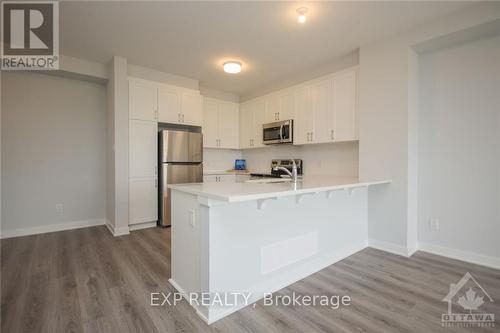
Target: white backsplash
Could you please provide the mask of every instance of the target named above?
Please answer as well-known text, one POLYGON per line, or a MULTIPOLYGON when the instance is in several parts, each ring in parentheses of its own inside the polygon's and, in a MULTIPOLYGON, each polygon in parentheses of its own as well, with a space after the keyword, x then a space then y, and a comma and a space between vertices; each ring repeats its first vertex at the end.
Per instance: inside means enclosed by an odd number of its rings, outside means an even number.
POLYGON ((204 149, 204 171, 221 171, 228 170, 233 168, 235 159, 246 159, 248 170, 255 172, 270 172, 270 164, 272 159, 276 159, 299 158, 303 160, 304 166, 304 173, 307 175, 324 175, 344 177, 358 177, 358 142, 346 142, 344 143, 332 143, 297 146, 287 145, 269 146, 262 148, 244 150, 204 149))
POLYGON ((204 157, 204 171, 223 171, 233 169, 234 165, 235 159, 242 159, 242 151, 238 150, 220 149, 205 148, 203 151, 204 157))
POLYGON ((343 143, 334 143, 307 145, 300 146, 286 145, 270 146, 262 148, 243 150, 242 155, 246 160, 248 169, 252 171, 261 171, 270 172, 270 163, 272 159, 277 159, 298 158, 303 160, 304 166, 304 174, 309 175, 324 175, 344 177, 358 177, 358 142, 347 142, 343 143))

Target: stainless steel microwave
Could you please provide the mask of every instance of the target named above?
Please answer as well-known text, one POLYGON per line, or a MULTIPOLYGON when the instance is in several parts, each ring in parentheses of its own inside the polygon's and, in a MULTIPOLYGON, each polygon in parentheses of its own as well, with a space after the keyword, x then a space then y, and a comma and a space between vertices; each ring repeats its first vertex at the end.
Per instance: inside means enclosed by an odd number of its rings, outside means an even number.
POLYGON ((265 124, 263 126, 263 144, 284 144, 293 143, 293 120, 287 120, 265 124))

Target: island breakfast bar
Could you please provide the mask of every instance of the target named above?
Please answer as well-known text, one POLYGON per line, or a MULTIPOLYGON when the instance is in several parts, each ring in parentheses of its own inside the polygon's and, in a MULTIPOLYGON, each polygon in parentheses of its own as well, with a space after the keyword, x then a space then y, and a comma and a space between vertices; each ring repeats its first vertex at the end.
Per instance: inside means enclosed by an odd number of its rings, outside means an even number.
POLYGON ((196 302, 191 302, 197 313, 209 324, 226 316, 237 310, 262 298, 264 294, 279 290, 365 248, 368 240, 367 205, 369 186, 387 186, 389 180, 362 182, 352 178, 306 177, 299 182, 259 183, 240 182, 232 183, 203 183, 170 185, 172 204, 172 261, 170 283, 186 298, 194 293, 210 294, 247 293, 249 299, 239 298, 239 302, 224 305, 216 304, 203 305, 196 302))

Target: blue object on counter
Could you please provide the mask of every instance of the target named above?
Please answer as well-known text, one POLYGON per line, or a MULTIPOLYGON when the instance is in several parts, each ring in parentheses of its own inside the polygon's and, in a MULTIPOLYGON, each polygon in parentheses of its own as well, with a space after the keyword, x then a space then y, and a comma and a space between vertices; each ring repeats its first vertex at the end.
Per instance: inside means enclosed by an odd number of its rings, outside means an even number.
POLYGON ((246 170, 246 160, 242 159, 236 159, 234 169, 237 170, 246 170))

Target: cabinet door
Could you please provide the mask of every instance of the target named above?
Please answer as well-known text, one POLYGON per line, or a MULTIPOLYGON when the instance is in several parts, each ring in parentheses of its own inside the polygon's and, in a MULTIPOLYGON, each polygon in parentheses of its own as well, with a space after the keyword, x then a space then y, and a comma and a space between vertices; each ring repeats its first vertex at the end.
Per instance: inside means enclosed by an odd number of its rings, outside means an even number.
POLYGON ((330 134, 329 121, 333 112, 332 101, 331 94, 332 96, 333 85, 332 80, 326 80, 313 84, 310 89, 312 113, 314 118, 314 129, 312 133, 312 143, 318 143, 330 141, 330 134))
POLYGON ((205 98, 203 104, 203 123, 202 127, 203 135, 203 146, 206 148, 218 148, 218 131, 219 133, 218 124, 218 103, 214 99, 205 98))
POLYGON ((310 133, 312 133, 314 124, 314 119, 311 108, 310 89, 307 85, 296 89, 295 94, 295 111, 294 134, 294 144, 306 144, 310 143, 310 133))
POLYGON ((134 119, 152 121, 156 121, 157 103, 157 90, 156 85, 145 82, 137 80, 129 80, 129 118, 134 119))
POLYGON ((263 147, 263 126, 262 126, 265 122, 265 100, 259 99, 252 103, 253 115, 253 133, 252 137, 253 141, 252 147, 263 147))
POLYGON ((236 182, 236 175, 232 174, 225 174, 221 175, 218 175, 219 182, 236 182))
POLYGON ((293 90, 289 89, 280 93, 278 100, 279 98, 279 107, 277 117, 277 119, 281 121, 295 118, 294 110, 294 106, 295 102, 293 90))
POLYGON ((182 123, 186 125, 198 126, 202 126, 202 117, 203 119, 202 110, 202 100, 201 96, 199 92, 191 91, 182 92, 181 99, 181 111, 182 123))
POLYGON ((356 112, 357 107, 356 103, 357 97, 356 88, 356 71, 350 71, 335 77, 333 83, 333 118, 330 123, 331 135, 331 139, 335 141, 348 141, 357 139, 357 130, 356 125, 357 121, 356 112))
POLYGON ((265 123, 270 123, 275 122, 279 120, 278 115, 278 114, 280 110, 280 96, 277 94, 273 94, 268 96, 265 98, 265 115, 264 119, 265 123))
POLYGON ((133 224, 149 222, 153 222, 158 220, 158 199, 157 178, 138 178, 134 179, 130 179, 129 186, 129 224, 133 224))
POLYGON ((181 118, 180 111, 180 95, 179 91, 173 88, 166 86, 159 86, 158 91, 158 121, 164 123, 173 123, 175 124, 180 123, 181 118))
POLYGON ((252 106, 249 102, 241 105, 240 112, 240 149, 252 148, 251 143, 253 132, 253 113, 252 106))
POLYGON ((129 178, 148 177, 156 177, 157 173, 157 142, 158 138, 156 122, 136 120, 130 120, 129 127, 129 178))
POLYGON ((239 108, 238 104, 221 102, 219 104, 218 112, 219 146, 220 148, 237 149, 239 148, 239 108))

